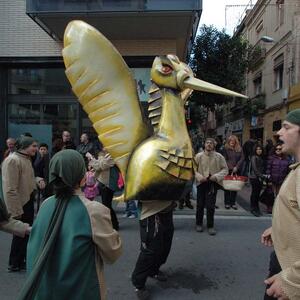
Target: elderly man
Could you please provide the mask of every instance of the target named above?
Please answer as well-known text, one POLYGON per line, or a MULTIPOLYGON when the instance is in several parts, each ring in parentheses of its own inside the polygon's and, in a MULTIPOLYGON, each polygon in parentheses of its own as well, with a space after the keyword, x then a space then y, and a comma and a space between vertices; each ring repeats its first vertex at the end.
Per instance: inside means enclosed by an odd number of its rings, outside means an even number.
POLYGON ((75 145, 72 140, 70 132, 65 130, 65 131, 62 132, 62 139, 63 145, 63 149, 74 149, 74 150, 76 149, 75 145))
POLYGON ((197 170, 195 174, 197 185, 197 199, 196 222, 196 232, 203 232, 203 223, 204 209, 206 206, 207 218, 207 227, 209 235, 215 235, 216 231, 214 227, 214 218, 216 199, 218 184, 223 180, 224 176, 228 174, 228 168, 224 157, 219 153, 215 151, 215 147, 216 143, 214 139, 208 137, 205 141, 204 151, 203 151, 195 155, 195 161, 197 165, 197 170))
POLYGON ((5 152, 4 153, 4 159, 14 152, 15 150, 15 142, 16 142, 14 138, 9 138, 6 140, 6 144, 7 148, 5 152))
MULTIPOLYGON (((34 214, 34 207, 32 193, 38 184, 40 189, 45 188, 45 183, 43 179, 38 177, 35 179, 31 158, 35 156, 37 149, 37 142, 32 137, 22 136, 16 141, 16 151, 7 157, 2 164, 2 172, 3 194, 7 207, 8 211, 12 217, 26 223, 32 225, 34 214)), ((28 237, 19 237, 14 234, 11 246, 8 271, 13 272, 19 271, 25 267, 26 250, 28 237)))
POLYGON ((283 143, 282 148, 282 153, 292 154, 298 162, 290 166, 291 171, 283 183, 276 199, 273 210, 272 227, 268 228, 261 236, 262 243, 268 246, 274 245, 276 256, 272 252, 270 263, 270 272, 269 277, 265 282, 267 285, 265 299, 278 299, 282 300, 289 299, 300 299, 300 206, 300 129, 300 108, 290 112, 286 117, 278 134, 280 139, 283 143), (276 255, 278 259, 277 263, 276 255))

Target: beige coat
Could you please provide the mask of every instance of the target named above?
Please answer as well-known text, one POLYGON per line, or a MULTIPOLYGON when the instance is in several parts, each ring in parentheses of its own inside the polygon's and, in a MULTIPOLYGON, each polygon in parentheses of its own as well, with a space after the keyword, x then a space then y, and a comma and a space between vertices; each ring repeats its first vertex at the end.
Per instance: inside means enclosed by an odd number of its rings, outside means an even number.
POLYGON ((31 158, 25 155, 23 155, 17 152, 14 152, 5 159, 2 164, 2 182, 4 199, 6 203, 8 211, 12 217, 17 217, 23 215, 23 206, 30 200, 30 196, 33 191, 37 186, 36 182, 42 178, 35 178, 31 160, 31 158))
POLYGON ((197 186, 198 185, 200 184, 200 179, 205 178, 206 178, 210 175, 214 175, 215 176, 218 183, 221 184, 221 183, 223 179, 228 173, 228 169, 227 164, 225 159, 220 153, 213 151, 209 153, 209 154, 204 151, 197 154, 196 153, 195 160, 197 166, 196 177, 197 186))
POLYGON ((275 251, 282 269, 280 276, 285 294, 291 299, 300 299, 300 162, 290 166, 291 171, 282 185, 278 195, 273 209, 272 232, 272 238, 274 245, 275 251))
POLYGON ((95 176, 99 182, 100 182, 106 186, 109 186, 110 170, 110 168, 114 166, 116 164, 111 160, 113 159, 106 158, 104 154, 99 154, 98 159, 92 158, 89 163, 89 164, 95 171, 95 176))
POLYGON ((8 221, 0 223, 0 230, 4 231, 5 232, 13 234, 21 237, 25 237, 26 232, 29 228, 29 224, 21 222, 22 221, 16 220, 10 217, 8 221))
POLYGON ((110 210, 103 205, 97 202, 88 200, 89 199, 85 198, 81 191, 77 190, 76 193, 79 197, 86 208, 90 217, 90 220, 92 232, 92 238, 97 250, 97 254, 95 260, 100 289, 101 299, 106 299, 107 290, 105 281, 104 276, 104 263, 111 264, 115 262, 122 254, 122 243, 119 234, 112 227, 110 215, 110 210))

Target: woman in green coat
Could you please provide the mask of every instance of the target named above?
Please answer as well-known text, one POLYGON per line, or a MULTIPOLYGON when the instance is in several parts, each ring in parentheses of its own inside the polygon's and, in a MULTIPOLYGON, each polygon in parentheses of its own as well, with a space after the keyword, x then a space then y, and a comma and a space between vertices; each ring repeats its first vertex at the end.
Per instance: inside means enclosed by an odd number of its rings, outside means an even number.
POLYGON ((27 268, 29 275, 19 299, 38 299, 48 300, 52 299, 61 300, 69 299, 76 300, 88 299, 92 300, 105 299, 106 292, 103 275, 103 262, 112 263, 121 255, 121 243, 119 235, 112 227, 109 209, 97 202, 86 199, 80 190, 80 186, 85 174, 85 164, 81 155, 73 150, 64 150, 59 152, 51 159, 49 169, 49 180, 54 186, 54 195, 44 201, 32 228, 27 250, 27 268))

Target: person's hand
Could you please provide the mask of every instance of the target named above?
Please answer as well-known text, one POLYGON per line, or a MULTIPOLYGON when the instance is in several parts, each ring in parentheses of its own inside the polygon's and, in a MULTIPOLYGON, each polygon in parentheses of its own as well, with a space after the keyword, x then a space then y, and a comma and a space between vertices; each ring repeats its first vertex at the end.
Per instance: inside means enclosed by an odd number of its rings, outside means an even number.
POLYGON ((106 163, 111 167, 115 165, 115 163, 113 159, 109 153, 105 154, 104 158, 106 159, 106 163))
POLYGON ((237 167, 234 167, 232 171, 232 173, 236 174, 238 170, 237 167))
POLYGON ((272 227, 271 227, 267 229, 266 229, 261 236, 261 243, 265 245, 266 246, 270 247, 273 246, 273 243, 271 235, 272 233, 272 227))
POLYGON ((266 291, 267 295, 278 299, 281 300, 287 300, 289 299, 285 294, 282 287, 282 283, 278 274, 275 275, 265 280, 264 282, 266 285, 270 285, 270 286, 266 291))
POLYGON ((197 171, 195 174, 196 181, 200 183, 202 183, 206 181, 207 181, 207 179, 199 173, 197 171))
POLYGON ((209 178, 210 181, 216 182, 217 181, 217 177, 215 175, 211 175, 209 178))
POLYGON ((38 185, 39 189, 43 190, 44 188, 45 190, 46 184, 44 180, 45 179, 41 179, 38 183, 38 185))
POLYGON ((93 157, 94 156, 90 153, 88 151, 85 155, 88 160, 90 161, 93 157))
POLYGON ((31 232, 32 227, 30 226, 28 226, 25 232, 26 235, 29 235, 31 232))

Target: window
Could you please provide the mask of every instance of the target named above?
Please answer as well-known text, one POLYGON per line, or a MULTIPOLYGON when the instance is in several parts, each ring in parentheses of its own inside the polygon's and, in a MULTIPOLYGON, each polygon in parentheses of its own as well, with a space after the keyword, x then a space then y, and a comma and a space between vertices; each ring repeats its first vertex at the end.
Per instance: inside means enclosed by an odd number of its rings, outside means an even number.
POLYGON ((283 86, 283 79, 284 63, 284 59, 283 54, 282 54, 275 58, 274 63, 274 89, 275 91, 280 90, 283 86))
POLYGON ((255 27, 256 33, 259 34, 263 28, 263 20, 259 21, 258 25, 255 27))
POLYGON ((282 124, 281 120, 277 120, 273 122, 272 130, 275 131, 279 131, 281 128, 281 122, 282 124))
POLYGON ((60 137, 63 130, 69 130, 73 138, 76 138, 77 128, 77 116, 78 104, 25 104, 17 104, 13 103, 8 105, 8 136, 16 138, 21 134, 25 132, 29 132, 40 142, 46 142, 51 150, 52 142, 55 138, 60 137))
POLYGON ((276 3, 277 19, 277 24, 278 28, 280 26, 284 23, 284 0, 277 0, 276 3))
POLYGON ((63 68, 24 68, 22 69, 10 69, 8 78, 9 84, 9 94, 37 94, 62 95, 71 94, 71 88, 66 76, 63 68))
POLYGON ((254 91, 254 96, 257 96, 261 94, 262 92, 262 73, 258 73, 255 77, 254 81, 253 79, 254 91))

